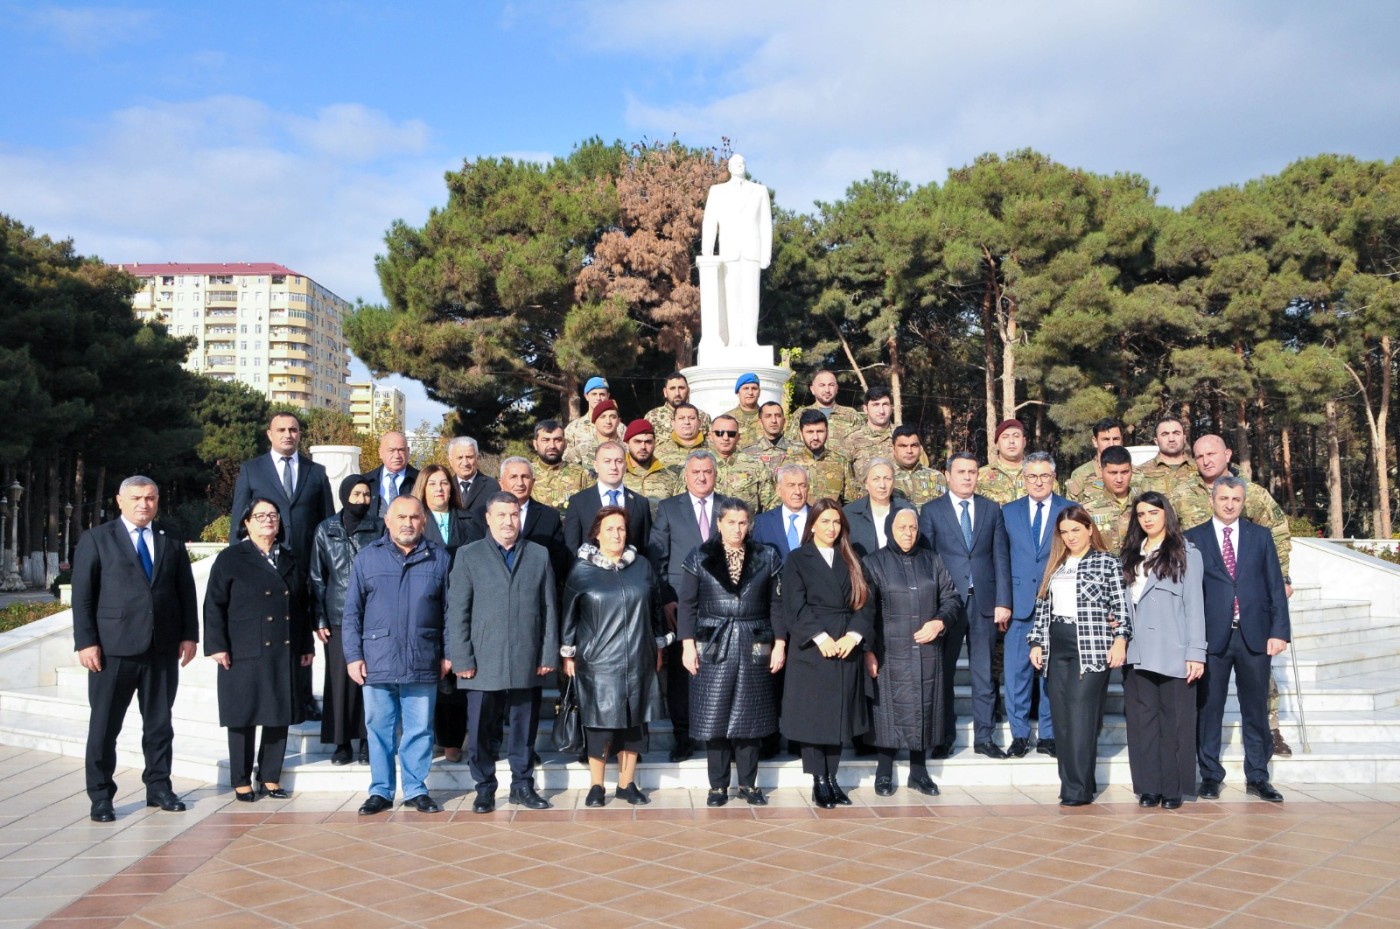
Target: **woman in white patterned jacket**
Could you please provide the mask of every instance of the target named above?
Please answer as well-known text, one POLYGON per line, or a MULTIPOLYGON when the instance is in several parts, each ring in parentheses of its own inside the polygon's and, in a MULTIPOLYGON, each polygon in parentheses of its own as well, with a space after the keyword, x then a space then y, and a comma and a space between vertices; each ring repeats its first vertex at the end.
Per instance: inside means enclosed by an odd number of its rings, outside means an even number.
POLYGON ((1123 665, 1132 628, 1120 561, 1108 551, 1091 517, 1082 506, 1071 505, 1057 515, 1051 553, 1039 593, 1032 632, 1028 636, 1031 663, 1046 674, 1046 685, 1054 724, 1061 789, 1060 802, 1062 806, 1082 806, 1092 802, 1096 792, 1096 747, 1110 670, 1123 665))

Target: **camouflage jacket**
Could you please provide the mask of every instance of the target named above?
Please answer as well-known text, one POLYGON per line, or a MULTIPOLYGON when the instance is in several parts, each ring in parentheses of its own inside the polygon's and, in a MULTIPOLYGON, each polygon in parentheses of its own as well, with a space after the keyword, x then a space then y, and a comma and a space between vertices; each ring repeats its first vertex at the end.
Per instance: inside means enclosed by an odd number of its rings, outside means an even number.
POLYGON ((654 457, 647 468, 638 465, 628 453, 626 460, 626 470, 623 480, 624 486, 647 498, 654 516, 657 503, 683 490, 683 484, 680 473, 676 470, 665 466, 654 457))
POLYGON ((727 411, 721 415, 733 417, 739 424, 740 435, 738 440, 740 449, 757 442, 763 435, 758 410, 746 411, 737 406, 727 411))
POLYGON ((1134 481, 1125 497, 1117 499, 1101 488, 1091 490, 1081 504, 1088 513, 1101 534, 1108 549, 1115 556, 1119 555, 1124 539, 1134 514, 1131 502, 1140 490, 1134 481))
POLYGON ((895 473, 895 493, 903 497, 915 505, 921 507, 929 501, 942 496, 947 492, 947 483, 942 473, 932 468, 918 467, 911 469, 897 467, 895 473))
POLYGON ((575 464, 591 470, 598 446, 605 441, 615 441, 623 445, 620 435, 612 439, 603 439, 590 426, 588 433, 583 439, 567 444, 563 457, 565 463, 575 464))
MULTIPOLYGON (((1287 517, 1281 507, 1262 486, 1247 481, 1243 517, 1271 531, 1283 575, 1288 576, 1290 572, 1291 538, 1287 517)), ((1168 498, 1177 516, 1181 529, 1186 530, 1208 521, 1214 516, 1210 500, 1210 489, 1194 468, 1189 478, 1178 483, 1168 498)))
POLYGON ((694 445, 686 446, 679 445, 671 433, 663 435, 657 435, 653 456, 667 467, 683 468, 685 462, 690 453, 701 450, 710 450, 704 439, 703 434, 697 435, 694 445))
POLYGON ((556 508, 562 511, 566 509, 570 496, 594 483, 594 477, 587 469, 575 464, 563 463, 552 466, 544 463, 536 456, 531 459, 535 480, 532 496, 537 501, 556 508))
POLYGON ((998 457, 979 469, 977 493, 987 497, 1000 505, 1004 505, 1026 494, 1021 464, 1007 465, 998 457))
POLYGON ((772 473, 766 469, 759 460, 740 452, 736 452, 726 459, 716 454, 718 469, 715 491, 719 494, 740 499, 749 505, 755 515, 764 510, 772 508, 777 505, 776 485, 772 473))
POLYGON ((753 444, 741 449, 740 453, 748 456, 757 460, 773 474, 784 464, 794 444, 785 438, 781 438, 774 442, 765 436, 761 437, 753 444))
POLYGON ((790 450, 785 463, 802 465, 808 473, 809 487, 808 500, 813 501, 828 497, 844 504, 849 499, 854 499, 861 494, 848 491, 855 487, 848 459, 838 451, 826 447, 819 459, 804 445, 800 445, 790 450))
MULTIPOLYGON (((657 436, 667 436, 673 431, 673 410, 669 404, 664 404, 647 412, 644 418, 652 424, 657 436)), ((699 411, 699 415, 702 432, 708 432, 711 424, 711 417, 703 411, 699 411)))
POLYGON ((566 448, 572 447, 594 435, 592 420, 589 414, 585 414, 571 421, 566 425, 564 435, 566 448))
POLYGON ((1199 475, 1194 463, 1189 457, 1176 466, 1163 461, 1159 454, 1139 469, 1137 481, 1142 491, 1155 491, 1169 497, 1178 485, 1199 475))
POLYGON ((873 427, 867 421, 847 435, 840 447, 851 463, 854 478, 863 483, 865 470, 871 460, 878 457, 892 458, 893 446, 892 434, 893 426, 889 425, 882 428, 873 427))
MULTIPOLYGON (((836 404, 827 415, 828 425, 827 447, 839 450, 844 447, 843 443, 847 435, 866 424, 866 417, 856 409, 836 404)), ((802 413, 809 409, 824 412, 814 404, 794 411, 788 418, 786 437, 797 443, 801 442, 799 421, 802 413)))
MULTIPOLYGON (((1064 496, 1074 502, 1083 504, 1093 493, 1104 493, 1105 489, 1102 479, 1099 475, 1098 465, 1096 459, 1092 459, 1073 471, 1065 486, 1064 496)), ((1141 470, 1134 466, 1132 484, 1135 493, 1151 488, 1139 487, 1141 470)))

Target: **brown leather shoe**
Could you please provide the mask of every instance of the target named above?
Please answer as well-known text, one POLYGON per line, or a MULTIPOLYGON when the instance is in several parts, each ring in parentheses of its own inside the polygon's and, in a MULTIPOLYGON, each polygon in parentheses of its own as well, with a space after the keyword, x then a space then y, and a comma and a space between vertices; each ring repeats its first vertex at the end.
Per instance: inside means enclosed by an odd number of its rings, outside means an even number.
POLYGON ((1291 748, 1285 740, 1278 729, 1271 730, 1272 744, 1272 754, 1284 757, 1291 757, 1293 753, 1291 748))

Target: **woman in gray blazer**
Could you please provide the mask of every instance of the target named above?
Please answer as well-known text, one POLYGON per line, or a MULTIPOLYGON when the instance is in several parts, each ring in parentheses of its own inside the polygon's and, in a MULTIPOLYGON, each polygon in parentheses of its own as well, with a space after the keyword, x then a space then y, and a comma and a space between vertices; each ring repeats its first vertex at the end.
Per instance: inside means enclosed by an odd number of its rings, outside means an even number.
POLYGON ((1206 652, 1202 559, 1199 551, 1183 536, 1172 508, 1162 494, 1148 490, 1133 501, 1134 514, 1121 551, 1125 582, 1133 609, 1133 635, 1128 647, 1124 692, 1130 766, 1134 789, 1143 808, 1179 809, 1184 793, 1194 788, 1196 757, 1196 695, 1194 683, 1204 672, 1206 652))

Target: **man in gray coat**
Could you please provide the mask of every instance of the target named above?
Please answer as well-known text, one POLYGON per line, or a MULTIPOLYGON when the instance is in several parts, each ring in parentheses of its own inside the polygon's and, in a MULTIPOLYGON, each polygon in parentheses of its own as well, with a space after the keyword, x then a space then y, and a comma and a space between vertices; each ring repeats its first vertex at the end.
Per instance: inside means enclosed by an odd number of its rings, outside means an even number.
POLYGON ((458 553, 449 584, 447 619, 449 652, 459 685, 468 695, 468 762, 478 790, 472 811, 481 814, 493 812, 498 781, 489 745, 497 713, 504 711, 509 728, 506 745, 512 779, 508 802, 532 809, 546 809, 551 805, 534 790, 530 740, 538 711, 538 690, 553 671, 560 644, 556 586, 547 548, 521 538, 519 502, 513 494, 500 491, 489 499, 485 512, 489 537, 464 546, 458 553))

